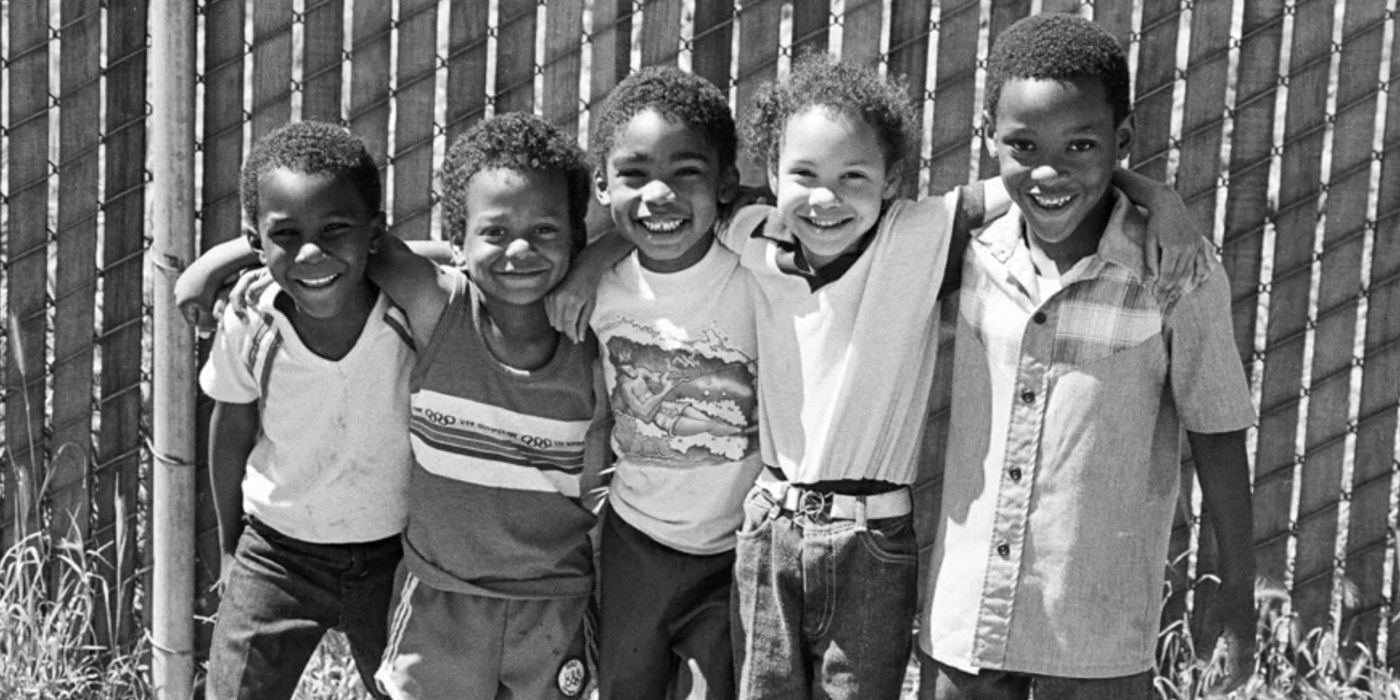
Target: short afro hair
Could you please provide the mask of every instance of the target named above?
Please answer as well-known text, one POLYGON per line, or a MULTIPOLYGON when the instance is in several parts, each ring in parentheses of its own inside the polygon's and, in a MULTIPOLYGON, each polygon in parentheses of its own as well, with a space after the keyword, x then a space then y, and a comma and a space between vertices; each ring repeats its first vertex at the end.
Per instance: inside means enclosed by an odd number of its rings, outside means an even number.
POLYGON ((1126 56, 1120 45, 1108 31, 1088 20, 1069 13, 1047 13, 1023 18, 1009 27, 997 37, 989 57, 985 101, 985 107, 993 128, 1003 86, 1008 80, 1019 79, 1066 81, 1082 79, 1097 79, 1103 84, 1116 126, 1131 113, 1131 85, 1126 56))
POLYGON ((725 95, 713 84, 702 77, 687 73, 673 66, 656 66, 646 68, 628 76, 609 93, 599 113, 592 150, 597 167, 603 168, 614 146, 617 133, 636 115, 648 110, 654 110, 669 121, 678 121, 701 132, 717 153, 721 170, 735 166, 738 139, 735 122, 725 95))
MULTIPOLYGON (((917 147, 916 115, 903 78, 881 77, 874 68, 842 63, 831 55, 812 53, 797 59, 787 80, 768 83, 759 90, 743 122, 743 138, 753 157, 769 171, 778 165, 784 129, 791 118, 811 107, 819 107, 869 124, 876 132, 888 168, 904 161, 917 147)), ((908 177, 912 169, 906 169, 902 176, 908 177)))
POLYGON ((260 248, 261 242, 256 232, 259 215, 259 183, 265 175, 280 168, 307 175, 321 175, 347 178, 359 193, 368 210, 373 214, 380 213, 382 205, 382 187, 378 168, 362 140, 343 127, 323 122, 302 121, 287 124, 269 133, 255 143, 242 168, 240 186, 243 211, 249 230, 248 235, 255 248, 260 248))
POLYGON ((585 220, 591 193, 591 178, 586 156, 573 139, 539 117, 524 113, 512 112, 484 119, 456 138, 447 152, 442 169, 443 207, 443 223, 447 241, 457 244, 464 233, 469 213, 466 205, 468 184, 473 175, 486 170, 505 168, 521 171, 555 171, 565 175, 569 200, 568 205, 575 250, 580 249, 586 240, 585 220))

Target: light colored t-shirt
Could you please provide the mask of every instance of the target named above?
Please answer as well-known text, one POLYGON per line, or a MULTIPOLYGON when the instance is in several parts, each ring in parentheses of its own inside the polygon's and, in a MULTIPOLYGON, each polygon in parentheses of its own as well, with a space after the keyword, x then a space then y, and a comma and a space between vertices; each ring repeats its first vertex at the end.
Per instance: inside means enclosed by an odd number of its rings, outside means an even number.
POLYGON ((610 506, 627 522, 664 545, 690 554, 709 555, 732 549, 743 516, 742 503, 761 467, 758 455, 756 369, 757 343, 755 335, 752 279, 735 254, 717 244, 694 266, 672 273, 654 273, 643 268, 634 252, 602 277, 591 324, 598 338, 614 420, 612 444, 617 460, 609 491, 610 506))
POLYGON ((785 272, 778 261, 797 244, 773 215, 760 231, 743 224, 749 212, 741 211, 724 234, 724 245, 740 253, 742 265, 753 273, 757 289, 758 348, 764 367, 758 378, 762 462, 780 470, 788 482, 801 483, 846 479, 872 479, 910 485, 915 479, 937 353, 937 297, 944 275, 957 192, 916 201, 897 200, 889 204, 865 250, 840 277, 814 289, 806 277, 785 272))
POLYGON ((228 403, 259 403, 261 430, 248 460, 242 485, 244 511, 284 534, 311 543, 347 543, 373 541, 398 534, 404 526, 407 483, 412 458, 408 430, 408 383, 415 356, 403 314, 380 294, 355 345, 346 356, 334 362, 315 354, 305 346, 288 318, 274 306, 280 287, 270 286, 244 322, 231 312, 225 313, 208 361, 200 372, 200 387, 215 400, 228 403))
POLYGON ((1143 260, 1144 218, 1121 194, 1097 251, 1061 278, 1062 287, 1051 295, 1039 288, 1017 210, 988 226, 971 241, 965 259, 954 354, 953 396, 940 525, 927 577, 927 609, 920 623, 920 645, 938 661, 964 670, 989 669, 1066 677, 1118 677, 1152 669, 1169 538, 1178 491, 1181 428, 1204 433, 1230 432, 1250 426, 1256 418, 1232 334, 1228 283, 1217 263, 1202 284, 1175 299, 1157 300, 1143 260))

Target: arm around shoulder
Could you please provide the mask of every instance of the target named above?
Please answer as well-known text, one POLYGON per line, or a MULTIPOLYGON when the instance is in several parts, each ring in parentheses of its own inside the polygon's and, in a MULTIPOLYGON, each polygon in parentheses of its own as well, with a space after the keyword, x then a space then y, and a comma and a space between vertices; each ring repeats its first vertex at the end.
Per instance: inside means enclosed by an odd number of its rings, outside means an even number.
POLYGON ((575 342, 581 342, 586 335, 598 287, 604 274, 634 250, 635 246, 613 227, 608 227, 596 238, 574 256, 567 276, 546 297, 546 308, 552 326, 575 342))
POLYGON ((216 299, 227 278, 241 270, 259 264, 259 255, 244 236, 239 236, 214 246, 190 263, 177 279, 174 290, 176 306, 181 310, 187 321, 202 329, 212 330, 217 324, 218 317, 215 312, 216 299))
POLYGON ((441 267, 428 258, 415 253, 408 244, 392 235, 385 235, 378 250, 370 256, 366 275, 393 303, 401 308, 407 316, 416 342, 420 348, 425 347, 437 322, 454 291, 460 272, 441 267))

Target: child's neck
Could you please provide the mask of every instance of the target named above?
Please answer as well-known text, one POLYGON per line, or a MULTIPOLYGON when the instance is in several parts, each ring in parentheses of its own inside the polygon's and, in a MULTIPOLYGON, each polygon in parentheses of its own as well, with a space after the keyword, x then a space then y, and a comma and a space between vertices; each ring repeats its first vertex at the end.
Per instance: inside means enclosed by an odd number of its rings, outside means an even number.
POLYGON ((661 274, 675 273, 691 268, 705 258, 713 244, 714 240, 712 233, 707 233, 679 257, 667 260, 661 260, 653 258, 647 256, 638 249, 638 260, 641 266, 650 272, 661 274))
POLYGON ((1058 242, 1048 242, 1029 232, 1025 235, 1033 264, 1041 275, 1057 278, 1068 272, 1083 259, 1096 253, 1114 208, 1114 198, 1111 193, 1105 193, 1095 207, 1078 225, 1072 235, 1058 242))
POLYGON ((538 369, 546 365, 553 357, 560 341, 560 334, 550 325, 543 301, 525 305, 511 304, 482 296, 483 319, 482 336, 492 354, 499 362, 515 369, 528 371, 538 369))
POLYGON ((303 345, 317 355, 331 361, 340 361, 355 347, 377 299, 378 289, 367 283, 362 286, 362 291, 350 299, 340 312, 328 318, 319 318, 300 312, 287 294, 278 295, 288 302, 285 307, 278 305, 290 321, 303 345))

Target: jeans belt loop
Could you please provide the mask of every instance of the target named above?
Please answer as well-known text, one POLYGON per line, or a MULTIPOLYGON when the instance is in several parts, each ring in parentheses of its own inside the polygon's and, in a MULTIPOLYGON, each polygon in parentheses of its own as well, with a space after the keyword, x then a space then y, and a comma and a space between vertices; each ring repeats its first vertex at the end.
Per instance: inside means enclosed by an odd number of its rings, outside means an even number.
POLYGON ((867 496, 857 496, 855 502, 855 522, 857 530, 862 531, 867 530, 867 496))

